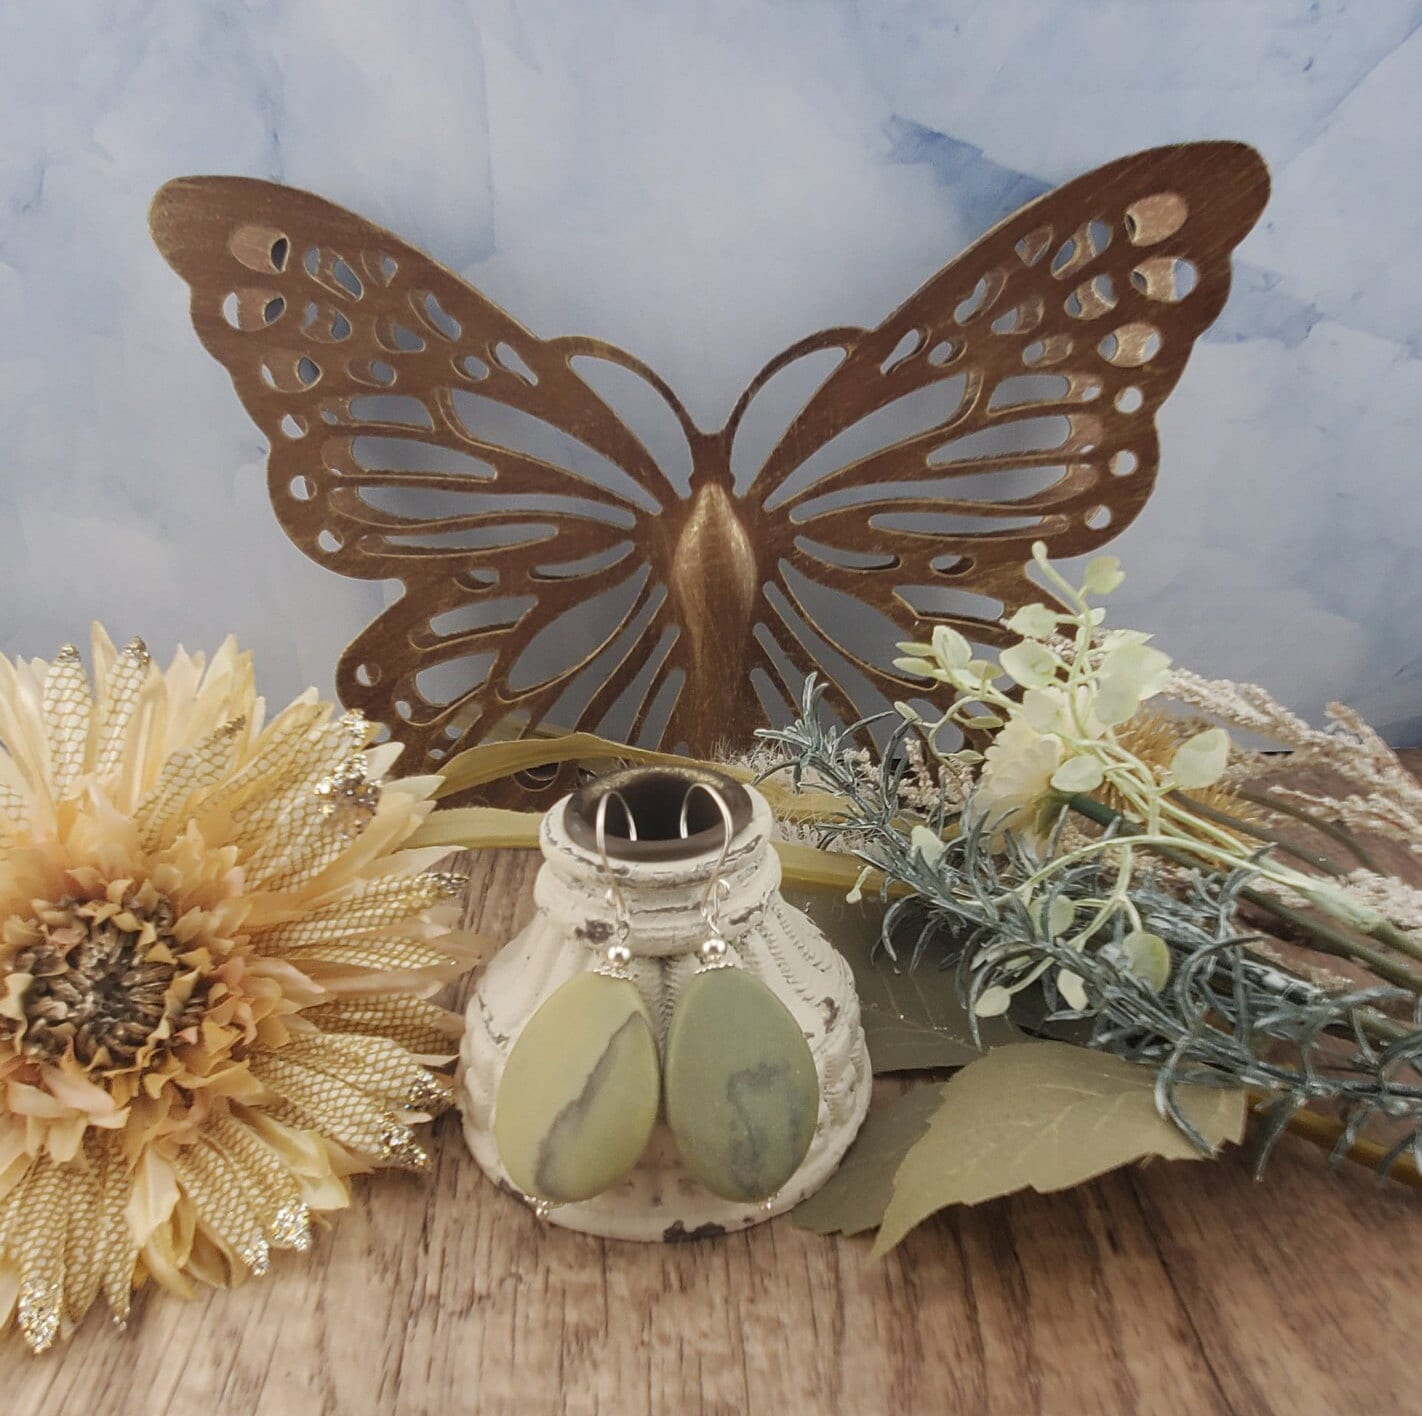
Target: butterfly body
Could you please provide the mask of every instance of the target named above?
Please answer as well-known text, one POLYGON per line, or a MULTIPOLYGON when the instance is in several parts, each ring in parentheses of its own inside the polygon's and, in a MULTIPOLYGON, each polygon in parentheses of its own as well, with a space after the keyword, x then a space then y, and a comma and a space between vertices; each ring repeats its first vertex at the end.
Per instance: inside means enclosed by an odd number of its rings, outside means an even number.
POLYGON ((872 329, 836 328, 801 341, 765 366, 718 431, 701 431, 664 381, 631 354, 584 335, 540 339, 453 273, 390 233, 314 195, 247 178, 180 178, 157 193, 151 221, 159 249, 192 287, 192 321, 270 442, 269 489, 282 528, 310 556, 345 575, 400 583, 401 594, 345 651, 337 675, 342 700, 384 722, 429 766, 500 728, 583 727, 706 755, 723 745, 746 747, 755 727, 790 710, 808 671, 830 679, 831 702, 847 719, 914 690, 888 663, 894 637, 924 638, 940 622, 987 643, 1002 641, 1001 617, 1042 593, 1025 571, 1035 539, 1059 557, 1090 551, 1128 525, 1148 499, 1159 459, 1154 416, 1228 292, 1230 253, 1261 212, 1269 181, 1260 157, 1242 144, 1199 142, 1124 157, 1041 198, 995 227, 872 329), (679 481, 664 469, 609 382, 634 387, 682 447, 687 474, 679 481), (820 380, 753 457, 750 428, 787 380, 814 366, 820 380))
MULTIPOLYGON (((740 696, 751 690, 741 671, 749 656, 749 645, 762 570, 754 543, 726 483, 706 481, 690 496, 688 508, 679 516, 667 577, 670 611, 687 639, 688 676, 694 682, 720 686, 716 694, 692 694, 685 699, 685 715, 671 726, 671 741, 715 742, 728 717, 726 698, 740 696)), ((740 704, 730 705, 730 718, 744 714, 740 704)))

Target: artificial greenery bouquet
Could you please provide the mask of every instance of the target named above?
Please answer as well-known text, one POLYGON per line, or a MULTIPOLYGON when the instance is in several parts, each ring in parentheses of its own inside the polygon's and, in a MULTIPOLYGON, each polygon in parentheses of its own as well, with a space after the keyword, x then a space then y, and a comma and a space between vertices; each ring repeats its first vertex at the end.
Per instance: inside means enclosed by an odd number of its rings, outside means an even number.
MULTIPOLYGON (((833 795, 841 808, 813 828, 818 844, 863 862, 851 899, 876 890, 884 903, 877 969, 938 972, 931 988, 955 991, 974 1044, 984 1044, 984 1021, 1004 1016, 1036 1036, 1069 1037, 1070 1044, 1013 1039, 1012 1085, 1020 1094, 1082 1067, 1081 1047, 1134 1066, 1088 1066, 1073 1084, 1078 1103, 1091 1095, 1117 1118, 1095 1160, 1070 1147, 1016 1168, 987 1147, 993 1181, 965 1172, 961 1134, 942 1120, 971 1115, 976 1091, 1006 1103, 1003 1059, 974 1061, 937 1093, 936 1110, 910 1095, 897 1105, 918 1127, 914 1144, 887 1147, 896 1169, 880 1243, 941 1204, 1029 1185, 1050 1189, 1144 1153, 1171 1153, 1180 1136, 1201 1155, 1240 1135, 1247 1107, 1260 1114, 1259 1164, 1286 1126, 1327 1135, 1333 1150, 1412 1177, 1422 1136, 1419 894, 1383 867, 1367 838, 1382 831, 1415 843, 1422 789, 1357 716, 1336 707, 1329 730, 1312 729, 1255 687, 1210 682, 1180 670, 1139 631, 1105 628, 1098 604, 1123 578, 1114 557, 1093 559, 1080 586, 1069 585, 1037 546, 1034 558, 1060 604, 1029 604, 1006 623, 1018 641, 987 660, 953 629, 939 625, 929 643, 904 643, 896 667, 925 681, 930 706, 897 703, 898 722, 877 762, 851 731, 825 725, 812 682, 796 724, 763 734, 797 784, 833 795), (1287 759, 1231 741, 1230 727, 1289 750, 1287 759), (1317 787, 1323 767, 1349 779, 1335 796, 1317 787), (1324 969, 1317 954, 1345 961, 1324 969)), ((836 1212, 834 1190, 813 1202, 812 1223, 836 1212)), ((843 1174, 862 1185, 865 1156, 843 1174)))

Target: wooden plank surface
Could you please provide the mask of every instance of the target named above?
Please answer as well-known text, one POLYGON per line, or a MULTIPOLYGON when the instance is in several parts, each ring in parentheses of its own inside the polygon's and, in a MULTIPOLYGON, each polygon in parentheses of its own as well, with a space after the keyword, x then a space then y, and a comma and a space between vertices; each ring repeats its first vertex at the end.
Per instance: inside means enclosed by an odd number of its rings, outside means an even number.
MULTIPOLYGON (((1286 1137, 1261 1185, 1240 1155, 1215 1164, 1155 1164, 1053 1197, 1026 1195, 947 1214, 923 1226, 883 1263, 867 1262, 868 1241, 822 1241, 782 1219, 737 1237, 656 1248, 605 1242, 548 1227, 482 1179, 450 1115, 436 1129, 432 1175, 359 1180, 354 1204, 305 1256, 277 1255, 269 1278, 187 1304, 157 1292, 140 1300, 131 1329, 118 1334, 97 1309, 70 1343, 36 1360, 13 1338, 0 1343, 0 1411, 7 1416, 198 1416, 492 1413, 845 1413, 1240 1413, 1422 1410, 1415 1345, 1422 1322, 1422 1204, 1410 1191, 1377 1185, 1361 1172, 1330 1178, 1316 1150, 1286 1137)), ((534 857, 497 852, 475 864, 476 923, 505 936, 528 914, 534 857)))

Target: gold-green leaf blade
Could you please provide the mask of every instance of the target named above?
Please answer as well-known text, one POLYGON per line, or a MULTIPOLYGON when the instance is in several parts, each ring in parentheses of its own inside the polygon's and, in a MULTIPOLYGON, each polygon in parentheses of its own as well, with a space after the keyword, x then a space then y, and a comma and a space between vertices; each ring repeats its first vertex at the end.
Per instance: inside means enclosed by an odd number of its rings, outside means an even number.
POLYGON ((860 1003, 861 1020, 874 1074, 964 1066, 978 1058, 986 1048, 1018 1040, 1022 1034, 1006 1018, 980 1019, 981 1048, 973 1040, 972 1021, 959 1001, 953 972, 943 967, 948 945, 931 941, 914 967, 905 956, 896 961, 879 944, 885 907, 881 901, 867 898, 851 905, 840 892, 786 886, 782 891, 788 901, 806 912, 850 965, 860 1003))
MULTIPOLYGON (((942 1100, 923 1135, 907 1153, 894 1179, 893 1192, 873 1250, 876 1256, 887 1252, 921 1221, 948 1205, 977 1203, 1028 1188, 1044 1193, 1068 1188, 1142 1158, 1195 1159, 1201 1155, 1179 1129, 1156 1111, 1153 1070, 1100 1052, 1060 1042, 1040 1041, 996 1048, 964 1068, 938 1089, 942 1100)), ((1242 1140, 1248 1101, 1242 1090, 1181 1085, 1175 1099, 1204 1138, 1214 1145, 1242 1140)))
POLYGON ((794 1225, 822 1235, 863 1233, 880 1225, 893 1191, 894 1177, 907 1151, 922 1136, 942 1100, 938 1086, 920 1085, 882 1104, 876 1103, 833 1177, 793 1210, 794 1225))

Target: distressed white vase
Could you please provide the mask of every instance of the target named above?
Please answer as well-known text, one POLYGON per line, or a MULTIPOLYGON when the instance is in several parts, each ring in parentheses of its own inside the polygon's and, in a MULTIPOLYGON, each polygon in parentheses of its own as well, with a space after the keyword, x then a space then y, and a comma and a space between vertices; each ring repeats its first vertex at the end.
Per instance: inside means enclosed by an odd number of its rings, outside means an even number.
POLYGON ((694 793, 690 840, 679 839, 676 820, 687 786, 697 778, 715 783, 733 808, 734 832, 722 874, 727 886, 719 914, 723 933, 742 966, 766 983, 803 1029, 817 1068, 821 1100, 814 1137, 801 1166, 769 1203, 728 1201, 707 1191, 681 1166, 670 1130, 660 1119, 641 1161, 621 1184, 589 1200, 552 1208, 548 1222, 621 1240, 662 1241, 707 1236, 745 1227, 792 1208, 830 1177, 865 1116, 870 1094, 870 1067, 849 967, 807 916, 781 898, 779 859, 770 843, 771 812, 758 792, 697 769, 646 768, 622 772, 556 804, 542 820, 541 845, 544 861, 535 884, 536 916, 486 965, 468 1004, 458 1087, 467 1144, 484 1172, 504 1189, 514 1191, 493 1139, 493 1121, 500 1080, 509 1054, 528 1018, 572 975, 598 967, 613 936, 614 918, 591 824, 597 795, 614 785, 632 804, 639 828, 636 844, 612 832, 622 816, 614 803, 607 815, 607 851, 631 916, 630 975, 648 1004, 661 1048, 681 990, 697 969, 696 949, 707 934, 700 907, 725 834, 718 810, 705 792, 694 793))

